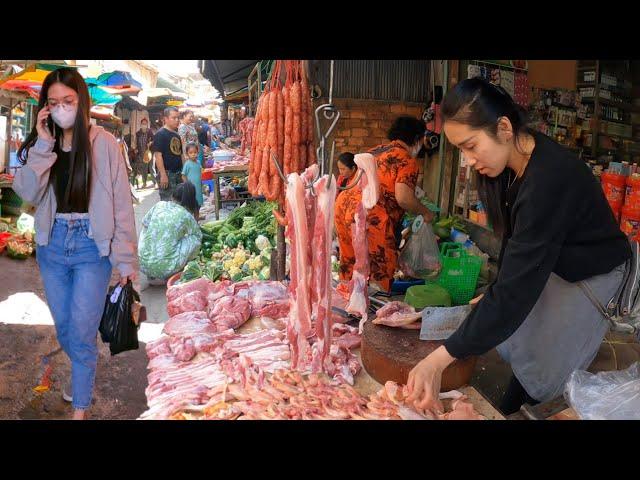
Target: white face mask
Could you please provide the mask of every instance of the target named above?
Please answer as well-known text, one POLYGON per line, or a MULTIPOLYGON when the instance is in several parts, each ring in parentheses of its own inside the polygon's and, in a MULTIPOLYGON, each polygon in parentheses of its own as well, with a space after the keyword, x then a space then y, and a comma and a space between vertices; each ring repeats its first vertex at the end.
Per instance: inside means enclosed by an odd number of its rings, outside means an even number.
POLYGON ((61 104, 51 109, 51 116, 54 122, 59 126, 64 129, 71 128, 74 124, 76 118, 77 110, 77 106, 70 107, 64 104, 61 104))

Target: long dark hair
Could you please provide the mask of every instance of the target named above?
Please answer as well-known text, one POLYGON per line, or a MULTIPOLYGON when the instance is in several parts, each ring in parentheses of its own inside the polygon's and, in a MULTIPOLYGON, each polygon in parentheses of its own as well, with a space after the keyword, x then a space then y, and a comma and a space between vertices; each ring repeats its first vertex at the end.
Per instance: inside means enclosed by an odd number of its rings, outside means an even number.
POLYGON ((397 140, 401 140, 410 147, 412 146, 426 134, 426 126, 423 120, 409 116, 398 116, 393 122, 387 133, 387 138, 392 141, 397 140))
MULTIPOLYGON (((519 150, 519 139, 525 134, 533 134, 532 130, 527 126, 528 118, 526 111, 516 103, 504 89, 481 78, 470 78, 462 81, 446 94, 441 106, 441 114, 444 122, 450 120, 466 125, 474 129, 483 129, 490 137, 497 138, 498 123, 501 117, 509 118, 513 129, 515 146, 519 150)), ((508 182, 508 173, 506 169, 501 174, 493 178, 474 172, 477 182, 479 196, 485 207, 495 233, 500 235, 504 234, 507 218, 505 206, 505 198, 508 182)))
MULTIPOLYGON (((73 130, 72 148, 69 154, 70 160, 69 180, 62 201, 74 211, 86 211, 90 195, 90 188, 92 157, 91 143, 89 138, 90 116, 91 101, 86 83, 76 69, 64 67, 55 70, 48 74, 43 83, 38 102, 38 113, 47 105, 49 87, 55 83, 60 83, 74 90, 78 95, 78 108, 73 130)), ((37 141, 37 126, 36 124, 18 151, 17 155, 22 166, 27 163, 29 150, 37 141)), ((60 156, 63 131, 53 121, 50 115, 48 121, 48 127, 54 134, 55 139, 54 152, 60 156)), ((56 162, 51 169, 50 182, 54 182, 58 173, 60 163, 56 162)))
POLYGON ((193 214, 196 219, 199 217, 199 208, 197 203, 195 186, 188 180, 177 185, 174 189, 172 196, 173 200, 178 203, 188 211, 193 214))
POLYGON ((353 153, 349 152, 343 152, 338 158, 338 162, 342 163, 344 166, 353 170, 354 169, 358 167, 355 163, 354 159, 355 155, 353 153))

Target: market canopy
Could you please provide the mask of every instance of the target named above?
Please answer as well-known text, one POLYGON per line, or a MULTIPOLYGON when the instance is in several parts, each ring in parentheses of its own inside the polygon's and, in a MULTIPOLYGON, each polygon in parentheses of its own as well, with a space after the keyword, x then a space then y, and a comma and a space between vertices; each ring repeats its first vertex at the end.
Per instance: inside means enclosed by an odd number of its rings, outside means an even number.
POLYGON ((179 92, 175 92, 167 88, 152 88, 150 89, 146 89, 141 92, 139 96, 141 103, 145 102, 147 106, 154 105, 177 106, 182 105, 187 98, 187 95, 179 92))
POLYGON ((260 60, 202 60, 200 63, 200 70, 203 76, 211 82, 225 100, 227 96, 247 86, 249 74, 260 60))
POLYGON ((20 91, 25 92, 33 98, 38 99, 41 87, 47 75, 53 71, 62 67, 76 68, 72 66, 58 64, 36 63, 18 72, 0 80, 0 89, 12 91, 20 91))
POLYGON ((173 92, 182 94, 187 95, 186 91, 174 83, 167 79, 159 75, 156 82, 156 88, 167 89, 173 92))
POLYGON ((142 84, 134 79, 132 77, 129 72, 119 71, 114 71, 101 74, 96 78, 86 78, 85 82, 90 86, 98 87, 107 93, 113 95, 137 95, 142 89, 142 84))

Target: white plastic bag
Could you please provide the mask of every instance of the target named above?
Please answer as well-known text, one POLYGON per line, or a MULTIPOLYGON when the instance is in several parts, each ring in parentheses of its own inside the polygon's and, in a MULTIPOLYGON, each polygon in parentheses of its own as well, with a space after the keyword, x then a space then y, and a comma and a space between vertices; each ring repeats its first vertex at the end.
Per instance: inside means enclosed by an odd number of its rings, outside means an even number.
POLYGON ((399 255, 398 264, 400 270, 406 275, 415 278, 419 278, 423 279, 436 277, 440 273, 441 266, 437 241, 431 225, 425 222, 420 214, 414 221, 408 238, 399 255))
POLYGON ((640 420, 640 362, 635 362, 627 370, 601 372, 597 374, 592 374, 588 372, 579 370, 572 373, 565 387, 564 396, 569 404, 583 420, 640 420))
POLYGON ((26 213, 22 213, 16 222, 16 226, 19 233, 24 234, 28 232, 35 236, 35 222, 34 217, 26 213))

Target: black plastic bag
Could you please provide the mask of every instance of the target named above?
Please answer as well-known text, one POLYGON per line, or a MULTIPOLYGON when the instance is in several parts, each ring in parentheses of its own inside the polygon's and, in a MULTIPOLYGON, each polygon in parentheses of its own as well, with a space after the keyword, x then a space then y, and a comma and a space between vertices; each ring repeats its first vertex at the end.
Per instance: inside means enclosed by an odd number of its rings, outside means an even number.
POLYGON ((138 328, 133 319, 132 304, 140 301, 139 295, 134 289, 132 284, 129 280, 123 288, 118 284, 109 288, 99 329, 100 334, 103 342, 109 343, 111 355, 115 355, 124 351, 138 349, 139 345, 137 333, 138 328))

